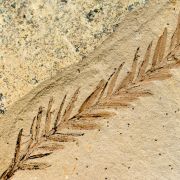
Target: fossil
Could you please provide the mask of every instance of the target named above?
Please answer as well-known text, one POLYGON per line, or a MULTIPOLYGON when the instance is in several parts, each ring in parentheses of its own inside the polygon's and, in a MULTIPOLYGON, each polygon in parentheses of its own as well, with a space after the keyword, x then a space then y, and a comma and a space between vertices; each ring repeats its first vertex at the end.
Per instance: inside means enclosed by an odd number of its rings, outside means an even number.
POLYGON ((54 113, 52 109, 54 100, 53 97, 50 98, 45 119, 42 118, 43 108, 39 107, 38 113, 33 119, 28 138, 23 136, 23 129, 20 130, 17 138, 14 156, 11 163, 4 173, 0 177, 1 180, 6 180, 12 177, 17 170, 34 170, 47 168, 51 165, 44 162, 28 162, 32 159, 38 159, 49 156, 55 151, 63 149, 62 142, 73 142, 77 141, 79 137, 84 135, 84 131, 77 133, 72 133, 71 130, 90 130, 100 128, 100 125, 91 119, 103 119, 115 116, 113 108, 127 107, 134 101, 140 97, 151 96, 153 95, 151 91, 146 88, 145 84, 157 80, 164 80, 170 78, 172 75, 169 69, 180 67, 180 60, 176 55, 180 50, 180 15, 179 13, 177 26, 173 34, 169 45, 167 45, 167 28, 165 28, 163 33, 159 38, 156 46, 154 50, 152 50, 152 41, 148 46, 142 62, 139 61, 139 46, 136 50, 130 71, 125 76, 120 82, 118 78, 125 63, 120 64, 118 68, 113 71, 108 80, 102 79, 91 94, 84 100, 76 114, 72 116, 72 112, 80 95, 80 88, 77 89, 72 96, 66 107, 65 104, 67 95, 64 96, 60 105, 55 119, 52 119, 52 113, 54 113), (62 129, 67 129, 69 133, 63 133, 62 129), (152 53, 154 51, 152 59, 150 58, 152 53))

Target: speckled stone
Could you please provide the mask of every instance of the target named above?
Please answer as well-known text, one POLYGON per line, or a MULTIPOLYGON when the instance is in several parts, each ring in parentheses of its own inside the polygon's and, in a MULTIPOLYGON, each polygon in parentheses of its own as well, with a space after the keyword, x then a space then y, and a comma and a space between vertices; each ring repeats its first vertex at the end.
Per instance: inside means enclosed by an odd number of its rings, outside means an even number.
POLYGON ((106 39, 116 28, 121 20, 123 15, 137 7, 146 3, 147 0, 96 0, 91 0, 87 1, 83 0, 7 0, 9 1, 0 0, 0 92, 3 98, 0 99, 0 108, 4 111, 6 107, 10 105, 28 92, 34 87, 43 81, 55 75, 58 70, 73 63, 77 62, 85 57, 106 39))

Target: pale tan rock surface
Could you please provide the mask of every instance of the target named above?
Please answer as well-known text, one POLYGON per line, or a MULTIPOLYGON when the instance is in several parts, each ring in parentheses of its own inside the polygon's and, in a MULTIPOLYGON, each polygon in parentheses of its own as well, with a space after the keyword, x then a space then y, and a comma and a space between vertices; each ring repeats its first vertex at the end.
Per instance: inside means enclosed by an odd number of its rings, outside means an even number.
MULTIPOLYGON (((66 143, 64 150, 55 152, 50 156, 43 160, 48 162, 53 166, 41 171, 18 171, 13 178, 15 180, 24 179, 28 180, 33 179, 49 179, 92 180, 90 179, 99 180, 104 179, 121 180, 152 180, 156 179, 161 180, 176 180, 180 178, 180 145, 179 141, 180 135, 180 98, 179 94, 180 84, 180 73, 179 69, 172 69, 173 78, 163 81, 156 81, 147 86, 152 90, 154 95, 149 97, 143 97, 139 100, 133 103, 131 107, 123 109, 117 110, 117 116, 102 122, 102 126, 101 131, 96 130, 87 132, 85 136, 79 138, 79 143, 66 143)), ((145 8, 143 8, 128 15, 120 24, 118 30, 114 33, 94 52, 84 61, 69 67, 50 80, 44 82, 20 100, 9 109, 3 118, 1 118, 0 135, 1 150, 0 157, 0 172, 6 169, 13 156, 15 143, 18 131, 22 127, 28 134, 32 119, 40 105, 46 107, 50 96, 54 96, 56 101, 54 107, 56 109, 65 92, 68 92, 69 97, 75 89, 80 86, 81 90, 80 98, 77 104, 77 109, 84 98, 90 94, 101 78, 107 78, 120 63, 126 62, 124 71, 131 66, 132 60, 137 47, 141 46, 141 56, 144 56, 144 52, 151 40, 157 41, 157 37, 162 33, 164 27, 168 27, 169 36, 174 30, 177 19, 177 15, 180 9, 180 1, 175 5, 165 1, 153 1, 145 8)))
POLYGON ((146 1, 144 0, 99 0, 60 0, 56 1, 32 0, 1 0, 0 3, 0 87, 0 93, 2 93, 4 98, 3 106, 7 107, 26 94, 32 89, 44 80, 48 79, 57 73, 57 71, 84 58, 105 40, 116 28, 126 14, 136 8, 143 5, 146 1))

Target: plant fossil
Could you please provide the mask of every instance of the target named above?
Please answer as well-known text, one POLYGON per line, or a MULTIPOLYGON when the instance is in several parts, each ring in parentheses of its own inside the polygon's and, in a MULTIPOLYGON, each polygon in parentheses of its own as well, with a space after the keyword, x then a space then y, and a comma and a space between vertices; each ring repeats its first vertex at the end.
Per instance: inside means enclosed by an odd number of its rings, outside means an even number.
POLYGON ((124 107, 129 106, 131 102, 137 100, 139 97, 152 95, 151 91, 146 89, 145 84, 155 80, 164 80, 171 77, 170 69, 180 67, 180 61, 178 54, 180 51, 180 15, 179 13, 177 26, 175 32, 174 32, 170 41, 169 49, 167 51, 167 28, 165 28, 163 33, 159 38, 156 45, 152 59, 151 60, 152 42, 149 45, 140 66, 138 64, 139 54, 138 56, 139 48, 137 48, 133 61, 131 69, 120 83, 118 79, 120 72, 123 67, 124 63, 123 63, 112 73, 107 81, 103 79, 101 80, 95 89, 85 100, 80 107, 76 115, 72 116, 72 111, 73 111, 80 92, 79 88, 75 91, 66 107, 65 108, 66 94, 63 98, 55 119, 52 119, 52 108, 54 99, 50 98, 46 112, 45 120, 43 120, 43 108, 39 107, 38 113, 33 119, 28 138, 24 143, 23 141, 23 129, 20 130, 17 138, 14 156, 11 163, 5 172, 0 177, 0 179, 5 180, 10 179, 17 170, 29 170, 44 169, 50 166, 48 163, 31 162, 32 159, 39 159, 50 155, 56 150, 64 149, 64 146, 60 143, 65 142, 73 142, 77 140, 77 137, 85 135, 82 133, 74 133, 68 131, 74 130, 90 130, 99 128, 99 124, 93 121, 90 121, 91 119, 108 118, 115 115, 111 108, 124 107), (65 128, 69 133, 62 133, 65 128))

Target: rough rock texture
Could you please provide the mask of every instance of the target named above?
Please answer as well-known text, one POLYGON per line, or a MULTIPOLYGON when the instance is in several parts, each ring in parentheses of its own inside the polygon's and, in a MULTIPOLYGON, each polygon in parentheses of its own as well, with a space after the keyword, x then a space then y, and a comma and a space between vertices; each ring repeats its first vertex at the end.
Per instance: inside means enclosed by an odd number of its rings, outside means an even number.
POLYGON ((57 71, 64 67, 74 63, 84 58, 106 39, 117 27, 122 20, 125 14, 142 5, 147 1, 143 0, 92 0, 25 0, 0 0, 0 87, 1 85, 0 91, 3 95, 3 103, 1 100, 1 110, 14 102, 24 95, 41 82, 51 77, 57 73, 57 71))
MULTIPOLYGON (((165 179, 175 180, 180 179, 180 145, 179 141, 180 135, 180 97, 179 93, 180 85, 180 73, 179 69, 172 69, 173 77, 164 81, 155 81, 146 86, 153 91, 153 96, 140 98, 138 101, 133 102, 129 108, 117 109, 117 116, 102 122, 101 130, 88 131, 85 136, 79 138, 79 143, 66 143, 64 150, 55 152, 50 156, 42 160, 53 165, 45 170, 37 171, 18 171, 13 178, 15 180, 24 179, 28 180, 37 179, 45 179, 65 180, 63 179, 92 180, 110 179, 117 180, 132 180, 136 179, 141 180, 167 180, 165 179)), ((177 15, 180 9, 180 1, 175 4, 165 0, 157 1, 151 2, 146 8, 142 8, 128 15, 120 24, 118 29, 98 48, 89 57, 77 64, 71 66, 60 72, 53 78, 42 83, 22 99, 15 103, 0 120, 1 124, 0 129, 0 143, 1 147, 0 160, 0 172, 6 169, 12 158, 17 135, 20 128, 24 128, 24 132, 28 134, 32 119, 37 112, 38 107, 41 105, 46 108, 50 96, 54 96, 55 100, 55 104, 52 108, 57 109, 64 94, 68 92, 68 99, 77 87, 81 86, 81 92, 76 107, 78 108, 81 102, 90 94, 101 78, 107 79, 114 69, 122 62, 126 62, 123 73, 126 73, 131 65, 134 53, 139 45, 141 47, 140 56, 142 58, 149 43, 153 40, 153 48, 165 26, 168 28, 168 41, 174 30, 177 20, 177 15)))

